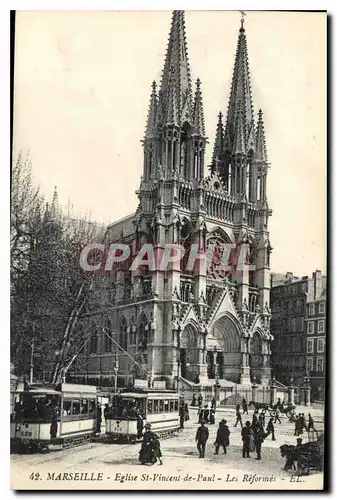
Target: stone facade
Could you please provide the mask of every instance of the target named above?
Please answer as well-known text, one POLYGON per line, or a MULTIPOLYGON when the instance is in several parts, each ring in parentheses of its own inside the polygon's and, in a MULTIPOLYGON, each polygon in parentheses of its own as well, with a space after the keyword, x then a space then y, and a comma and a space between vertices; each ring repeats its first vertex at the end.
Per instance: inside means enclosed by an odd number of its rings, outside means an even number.
MULTIPOLYGON (((118 383, 130 383, 134 377, 166 380, 168 387, 176 387, 179 378, 202 385, 211 385, 217 380, 223 386, 229 381, 239 384, 250 384, 252 378, 268 386, 271 373, 270 364, 271 348, 269 296, 270 290, 270 244, 268 226, 269 210, 266 193, 268 167, 262 110, 255 124, 250 86, 246 33, 241 22, 226 124, 220 112, 210 173, 205 173, 205 150, 207 139, 205 132, 201 84, 198 78, 193 96, 186 42, 184 11, 174 11, 160 89, 153 82, 146 129, 143 141, 144 157, 143 173, 138 192, 139 203, 136 213, 107 227, 107 242, 124 243, 131 247, 130 259, 111 271, 107 290, 108 307, 103 319, 105 328, 137 364, 120 349, 118 355, 118 383), (145 245, 151 245, 157 263, 161 259, 167 243, 182 246, 186 252, 184 258, 171 264, 167 270, 151 269, 146 264, 130 271, 130 265, 145 245), (224 271, 219 264, 229 243, 250 249, 243 259, 255 269, 238 271, 238 261, 234 247, 229 260, 229 270, 224 271), (212 246, 214 250, 212 264, 207 267, 204 258, 197 260, 191 272, 185 268, 193 245, 197 245, 201 254, 212 246)), ((97 330, 87 354, 86 376, 112 378, 116 347, 100 330, 103 321, 101 317, 90 321, 97 330)))
POLYGON ((302 386, 305 382, 306 377, 310 376, 314 396, 318 397, 318 392, 323 393, 324 381, 325 347, 325 321, 326 279, 320 271, 315 271, 311 279, 307 276, 299 278, 290 273, 283 275, 272 274, 271 303, 271 332, 274 338, 272 346, 272 357, 273 373, 280 382, 287 384, 293 379, 293 383, 297 386, 302 386), (319 303, 325 303, 321 307, 319 303))

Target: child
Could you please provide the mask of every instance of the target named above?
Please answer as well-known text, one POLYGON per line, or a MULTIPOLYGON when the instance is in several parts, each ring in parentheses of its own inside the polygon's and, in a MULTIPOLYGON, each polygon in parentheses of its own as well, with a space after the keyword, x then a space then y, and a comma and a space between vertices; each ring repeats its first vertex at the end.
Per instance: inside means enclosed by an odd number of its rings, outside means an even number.
POLYGON ((153 443, 153 462, 151 463, 155 464, 157 462, 157 458, 159 462, 159 465, 163 465, 162 458, 161 460, 162 455, 161 451, 159 438, 157 434, 154 434, 153 443))

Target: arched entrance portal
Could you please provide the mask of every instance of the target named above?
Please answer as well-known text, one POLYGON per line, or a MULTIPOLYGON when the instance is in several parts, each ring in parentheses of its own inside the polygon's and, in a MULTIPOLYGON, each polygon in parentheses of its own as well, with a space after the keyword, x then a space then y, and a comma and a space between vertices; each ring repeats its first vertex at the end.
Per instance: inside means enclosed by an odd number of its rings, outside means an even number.
POLYGON ((228 316, 224 316, 215 322, 212 330, 214 342, 213 340, 213 348, 207 348, 208 377, 211 378, 219 377, 221 379, 226 379, 236 383, 240 383, 241 368, 242 360, 240 331, 232 320, 228 316))
POLYGON ((198 373, 198 356, 199 354, 197 333, 193 326, 189 324, 186 326, 181 335, 180 342, 180 373, 182 377, 195 383, 198 373))
POLYGON ((262 347, 262 340, 261 336, 258 332, 254 332, 253 337, 251 340, 250 351, 250 357, 251 375, 253 379, 255 378, 257 382, 261 381, 262 368, 263 364, 262 347))

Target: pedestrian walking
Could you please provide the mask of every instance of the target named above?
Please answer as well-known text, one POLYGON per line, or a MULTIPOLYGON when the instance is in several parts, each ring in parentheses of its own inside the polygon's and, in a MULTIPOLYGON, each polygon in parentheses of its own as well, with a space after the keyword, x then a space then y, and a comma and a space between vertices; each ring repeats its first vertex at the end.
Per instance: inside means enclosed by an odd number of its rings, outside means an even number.
POLYGON ((314 427, 314 422, 313 418, 309 412, 308 417, 308 422, 307 429, 308 431, 312 429, 312 430, 316 432, 315 425, 314 427))
POLYGON ((203 411, 204 411, 202 407, 200 406, 199 405, 198 414, 198 423, 200 424, 203 419, 203 411))
POLYGON ((197 404, 196 398, 196 394, 193 394, 191 404, 191 406, 196 406, 197 404))
POLYGON ((263 411, 263 409, 258 417, 258 423, 262 425, 263 427, 265 423, 265 417, 263 411))
POLYGON ((242 400, 242 406, 243 414, 248 414, 248 406, 246 401, 244 397, 242 400))
POLYGON ((301 433, 301 431, 300 426, 301 428, 300 416, 298 415, 296 415, 295 422, 294 436, 299 436, 301 433))
POLYGON ((306 423, 305 417, 303 412, 301 415, 300 413, 300 419, 301 425, 300 423, 301 429, 301 434, 303 433, 303 429, 309 430, 308 429, 306 423))
POLYGON ((241 433, 243 445, 243 451, 242 449, 243 458, 250 458, 250 446, 249 448, 250 443, 250 439, 252 435, 252 430, 249 421, 245 421, 245 425, 242 429, 241 433))
POLYGON ((100 403, 97 404, 96 417, 96 434, 100 434, 101 432, 101 427, 102 415, 102 411, 100 403))
POLYGON ((215 443, 214 442, 215 448, 215 452, 214 454, 218 455, 219 449, 222 445, 225 455, 227 452, 227 448, 229 445, 229 441, 230 431, 227 425, 227 421, 223 419, 219 422, 219 426, 217 432, 215 443))
POLYGON ((209 419, 209 423, 211 424, 215 424, 215 409, 213 406, 210 410, 209 419))
POLYGON ((252 418, 252 422, 251 427, 253 432, 255 432, 256 426, 257 428, 258 420, 258 410, 254 410, 254 412, 252 418))
POLYGON ((274 423, 278 422, 277 421, 281 424, 280 415, 280 411, 278 406, 275 411, 275 419, 274 423))
POLYGON ((201 394, 200 394, 198 398, 198 403, 199 407, 202 406, 203 400, 203 398, 201 394))
POLYGON ((196 437, 195 439, 197 443, 197 447, 199 454, 199 458, 204 458, 206 445, 209 435, 209 431, 207 427, 205 425, 205 421, 203 420, 202 419, 201 424, 197 430, 196 437))
POLYGON ((262 426, 259 422, 258 424, 254 434, 254 442, 256 449, 257 456, 256 458, 257 460, 261 460, 261 452, 262 444, 264 440, 265 434, 264 436, 264 431, 262 426))
POLYGON ((267 433, 265 437, 268 437, 271 433, 272 435, 272 441, 275 441, 275 434, 274 427, 273 418, 270 418, 270 419, 267 425, 266 431, 267 433))
POLYGON ((179 411, 180 429, 182 430, 184 429, 185 415, 184 405, 182 403, 179 407, 179 411))
POLYGON ((237 405, 236 410, 236 422, 234 426, 235 428, 240 421, 241 428, 243 428, 242 417, 240 410, 240 405, 237 405))
POLYGON ((184 408, 184 413, 185 421, 188 421, 190 419, 189 414, 189 408, 187 403, 185 403, 184 408))
POLYGON ((209 415, 210 411, 207 404, 206 406, 205 404, 203 411, 203 421, 204 419, 207 424, 209 421, 209 415))
POLYGON ((158 435, 154 433, 153 436, 153 442, 152 446, 153 452, 153 462, 151 463, 155 464, 158 460, 159 461, 159 465, 163 465, 162 458, 161 446, 160 445, 159 437, 158 435))
POLYGON ((211 401, 211 407, 215 409, 216 407, 216 399, 214 396, 211 401))

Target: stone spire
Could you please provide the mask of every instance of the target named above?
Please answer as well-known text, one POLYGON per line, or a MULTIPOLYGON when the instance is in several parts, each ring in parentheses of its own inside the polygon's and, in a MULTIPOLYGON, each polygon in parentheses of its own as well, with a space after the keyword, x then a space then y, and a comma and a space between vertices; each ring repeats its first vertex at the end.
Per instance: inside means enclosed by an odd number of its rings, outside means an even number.
POLYGON ((157 115, 158 101, 156 89, 156 83, 154 80, 152 83, 152 89, 150 99, 150 104, 149 106, 147 122, 145 134, 145 139, 151 138, 155 135, 155 131, 157 115))
POLYGON ((265 135, 264 125, 263 118, 263 114, 261 109, 259 109, 257 127, 256 131, 255 144, 255 158, 257 161, 266 162, 268 161, 267 155, 265 135))
POLYGON ((254 125, 253 106, 251 92, 247 45, 247 41, 244 27, 243 26, 244 22, 242 18, 240 27, 236 54, 228 108, 226 125, 225 130, 225 149, 232 154, 234 145, 241 142, 241 138, 236 138, 237 130, 236 126, 239 123, 242 128, 245 149, 248 154, 250 149, 254 149, 254 125), (241 105, 242 109, 242 122, 238 121, 237 116, 241 105))
POLYGON ((178 119, 181 125, 185 121, 190 121, 191 118, 192 100, 190 69, 187 52, 184 11, 174 11, 173 14, 167 50, 162 77, 161 86, 160 98, 162 102, 163 111, 166 119, 168 110, 168 101, 170 92, 170 86, 174 84, 174 90, 177 106, 178 119), (173 73, 174 79, 171 78, 173 73))
POLYGON ((201 88, 200 87, 201 83, 199 77, 196 82, 196 90, 194 102, 193 113, 193 134, 198 136, 205 137, 205 128, 204 117, 203 104, 201 88))
POLYGON ((222 112, 220 111, 218 116, 218 120, 215 139, 212 159, 211 168, 211 172, 213 173, 218 172, 219 168, 218 167, 218 162, 220 161, 220 157, 223 151, 224 140, 224 136, 223 117, 222 112))

